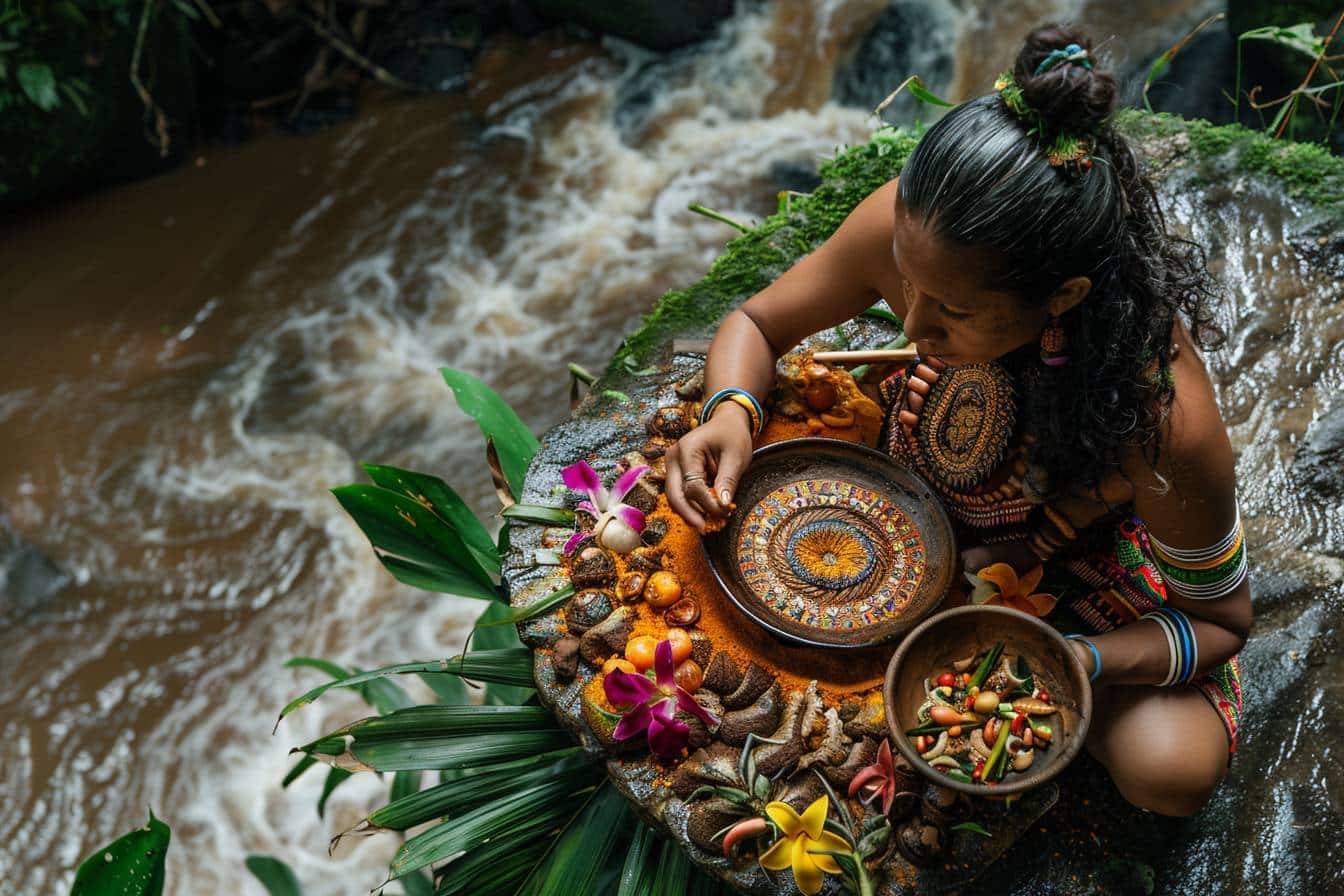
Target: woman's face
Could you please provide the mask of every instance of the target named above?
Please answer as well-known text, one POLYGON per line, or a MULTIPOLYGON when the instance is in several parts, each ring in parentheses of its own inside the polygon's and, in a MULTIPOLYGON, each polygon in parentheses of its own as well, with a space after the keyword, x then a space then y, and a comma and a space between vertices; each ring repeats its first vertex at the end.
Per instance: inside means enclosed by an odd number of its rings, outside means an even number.
POLYGON ((957 247, 939 239, 921 223, 920 216, 907 210, 898 195, 895 204, 895 225, 892 251, 895 264, 902 276, 905 306, 904 331, 925 356, 935 356, 952 365, 991 361, 1038 339, 1049 318, 1047 308, 1030 305, 1013 293, 987 289, 982 285, 991 269, 993 250, 957 247))

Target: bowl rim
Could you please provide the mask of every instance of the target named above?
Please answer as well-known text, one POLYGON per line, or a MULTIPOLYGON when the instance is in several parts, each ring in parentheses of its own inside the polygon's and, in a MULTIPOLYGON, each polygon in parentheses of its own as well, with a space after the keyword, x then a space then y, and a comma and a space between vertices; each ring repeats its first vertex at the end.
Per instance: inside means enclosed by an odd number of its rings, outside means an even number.
POLYGON ((922 777, 938 786, 942 786, 976 797, 997 797, 1029 791, 1049 782, 1070 764, 1081 750, 1088 734, 1093 708, 1093 691, 1085 668, 1062 633, 1040 619, 1007 607, 980 604, 959 606, 934 613, 909 632, 892 654, 883 681, 883 699, 889 736, 901 754, 922 777), (895 674, 911 646, 930 628, 957 615, 987 614, 1008 617, 1036 628, 1048 638, 1056 641, 1076 678, 1085 684, 1078 700, 1079 727, 1057 758, 1053 760, 1051 770, 1039 777, 993 786, 960 782, 936 771, 915 751, 899 724, 897 715, 893 710, 895 702, 895 674))
MULTIPOLYGON (((778 626, 766 615, 738 597, 715 562, 710 542, 721 534, 716 532, 700 539, 702 555, 722 594, 736 609, 779 640, 792 645, 843 651, 871 649, 903 641, 923 623, 923 619, 908 629, 894 632, 884 640, 855 643, 811 639, 778 626)), ((752 450, 748 471, 762 458, 776 453, 799 450, 800 445, 816 444, 866 455, 892 466, 912 478, 935 498, 934 505, 952 556, 959 557, 955 525, 932 483, 917 471, 902 464, 893 457, 863 443, 830 437, 805 436, 768 443, 752 450)), ((946 599, 956 577, 956 565, 948 574, 942 593, 926 612, 925 620, 935 614, 946 599)))

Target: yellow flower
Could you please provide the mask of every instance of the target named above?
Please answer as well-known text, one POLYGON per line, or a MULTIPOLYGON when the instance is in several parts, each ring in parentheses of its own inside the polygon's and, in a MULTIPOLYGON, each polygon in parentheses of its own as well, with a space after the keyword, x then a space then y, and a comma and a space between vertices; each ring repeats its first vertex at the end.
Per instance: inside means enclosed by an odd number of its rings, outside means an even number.
POLYGON ((1002 605, 1033 616, 1042 617, 1050 613, 1058 601, 1055 596, 1045 593, 1032 593, 1043 577, 1043 567, 1038 565, 1020 578, 1009 564, 998 562, 982 569, 973 577, 968 574, 967 578, 975 588, 971 596, 972 602, 976 604, 1002 605), (992 589, 990 585, 997 587, 997 593, 992 589))
POLYGON ((759 864, 768 870, 777 871, 792 868, 797 887, 806 896, 815 896, 822 888, 825 873, 841 874, 842 870, 832 856, 822 854, 817 851, 852 852, 851 847, 842 837, 823 829, 829 807, 828 796, 822 796, 809 805, 801 816, 788 804, 776 801, 766 805, 766 813, 784 834, 759 858, 759 864))

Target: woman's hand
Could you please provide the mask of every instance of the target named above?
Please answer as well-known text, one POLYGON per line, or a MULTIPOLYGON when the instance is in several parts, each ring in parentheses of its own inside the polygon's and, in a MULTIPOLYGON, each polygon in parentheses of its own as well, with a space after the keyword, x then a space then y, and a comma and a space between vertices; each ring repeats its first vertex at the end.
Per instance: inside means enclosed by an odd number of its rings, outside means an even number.
POLYGON ((691 526, 703 535, 707 517, 726 517, 740 476, 750 462, 752 449, 751 421, 745 409, 733 402, 723 402, 715 409, 712 418, 679 439, 666 453, 666 492, 670 506, 691 526))

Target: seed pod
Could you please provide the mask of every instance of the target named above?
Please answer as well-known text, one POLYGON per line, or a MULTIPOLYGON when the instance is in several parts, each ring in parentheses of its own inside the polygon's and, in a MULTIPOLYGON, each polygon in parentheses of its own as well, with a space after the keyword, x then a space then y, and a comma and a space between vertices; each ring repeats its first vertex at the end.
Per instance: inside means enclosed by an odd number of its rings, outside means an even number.
POLYGON ((636 571, 627 573, 619 579, 616 589, 616 594, 624 602, 628 603, 637 601, 642 597, 647 581, 647 577, 644 573, 636 571))
POLYGON ((1029 715, 1048 715, 1057 712, 1056 707, 1039 699, 1023 697, 1012 702, 1012 709, 1016 712, 1029 715))

